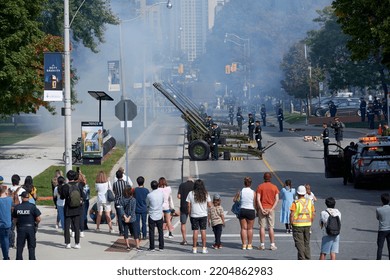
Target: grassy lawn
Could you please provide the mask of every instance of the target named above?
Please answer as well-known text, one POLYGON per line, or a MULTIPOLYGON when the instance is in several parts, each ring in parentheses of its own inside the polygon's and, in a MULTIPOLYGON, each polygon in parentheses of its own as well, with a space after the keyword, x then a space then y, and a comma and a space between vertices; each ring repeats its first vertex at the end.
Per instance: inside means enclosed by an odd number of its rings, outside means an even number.
POLYGON ((15 143, 26 139, 37 135, 39 132, 37 125, 31 125, 19 124, 16 128, 13 124, 9 123, 0 123, 0 146, 11 145, 15 143))
MULTIPOLYGON (((73 169, 76 170, 76 167, 79 166, 82 173, 86 176, 88 185, 90 186, 91 192, 91 196, 96 195, 94 187, 94 184, 97 173, 102 169, 108 177, 113 167, 125 153, 125 148, 122 146, 117 146, 107 155, 101 165, 80 165, 74 166, 73 164, 73 169)), ((46 200, 40 200, 39 197, 45 198, 48 197, 52 198, 51 180, 55 173, 56 169, 62 170, 65 174, 65 166, 51 166, 38 175, 33 178, 34 182, 34 186, 37 188, 38 196, 38 205, 53 205, 52 199, 46 200)))
POLYGON ((306 115, 305 114, 293 113, 285 113, 284 116, 284 121, 290 124, 300 123, 305 121, 306 117, 306 115))

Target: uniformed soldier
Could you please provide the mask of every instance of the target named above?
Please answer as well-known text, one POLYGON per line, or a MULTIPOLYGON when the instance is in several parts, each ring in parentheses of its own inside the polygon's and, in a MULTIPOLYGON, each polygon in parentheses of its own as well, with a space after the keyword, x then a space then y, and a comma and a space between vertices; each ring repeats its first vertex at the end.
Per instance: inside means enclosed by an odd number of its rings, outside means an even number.
POLYGON ((378 98, 379 97, 374 97, 373 106, 375 117, 376 115, 379 122, 381 121, 381 114, 382 108, 380 107, 382 107, 380 102, 378 98))
POLYGON ((255 123, 255 132, 254 130, 255 139, 257 143, 257 148, 258 150, 262 150, 262 142, 261 144, 262 136, 261 134, 262 130, 260 125, 260 121, 257 120, 255 123))
POLYGON ((263 124, 263 126, 266 126, 266 111, 265 104, 262 104, 261 109, 261 117, 263 124))
POLYGON ((229 110, 229 114, 230 124, 233 125, 234 115, 234 110, 233 106, 230 106, 229 110))
POLYGON ((212 122, 213 124, 212 119, 212 117, 211 116, 207 116, 206 120, 205 121, 205 125, 207 128, 211 128, 212 126, 212 122))
MULTIPOLYGON (((337 145, 341 147, 341 142, 343 139, 343 132, 344 124, 340 121, 338 117, 336 117, 335 116, 334 121, 331 125, 331 126, 334 130, 335 140, 337 144, 337 145)), ((336 149, 339 150, 339 148, 336 149)))
POLYGON ((248 115, 248 136, 249 140, 253 140, 253 136, 255 125, 255 120, 252 114, 250 112, 248 115))
POLYGON ((357 150, 354 142, 350 142, 350 144, 344 148, 344 167, 343 184, 347 186, 347 182, 351 182, 352 181, 351 166, 351 159, 357 152, 357 150))
POLYGON ((369 127, 370 129, 374 129, 374 122, 375 114, 373 104, 370 102, 368 105, 367 112, 367 116, 369 127))
POLYGON ((221 130, 216 123, 213 123, 212 126, 211 140, 212 142, 212 160, 218 160, 219 156, 218 149, 218 144, 220 136, 221 130))
POLYGON ((14 222, 17 228, 17 247, 16 260, 23 260, 23 249, 27 240, 29 260, 35 260, 36 258, 35 254, 36 242, 36 231, 41 219, 40 217, 41 213, 35 204, 29 203, 29 193, 25 191, 20 195, 23 200, 21 204, 15 206, 12 214, 14 222))
POLYGON ((329 103, 329 107, 330 117, 335 117, 337 112, 337 108, 333 101, 330 101, 329 103))
POLYGON ((242 115, 241 109, 239 106, 238 109, 236 116, 237 123, 239 128, 239 132, 242 132, 242 126, 244 119, 242 115))
POLYGON ((280 106, 278 110, 278 114, 277 116, 279 124, 279 132, 283 132, 283 124, 284 116, 282 107, 280 106))
POLYGON ((365 122, 366 113, 367 105, 366 101, 365 101, 364 97, 361 97, 360 100, 360 107, 359 105, 360 109, 361 117, 361 122, 365 122))
POLYGON ((324 159, 326 159, 327 154, 328 156, 329 149, 328 144, 329 146, 329 131, 327 123, 323 123, 323 127, 324 129, 322 133, 323 142, 324 148, 324 159))

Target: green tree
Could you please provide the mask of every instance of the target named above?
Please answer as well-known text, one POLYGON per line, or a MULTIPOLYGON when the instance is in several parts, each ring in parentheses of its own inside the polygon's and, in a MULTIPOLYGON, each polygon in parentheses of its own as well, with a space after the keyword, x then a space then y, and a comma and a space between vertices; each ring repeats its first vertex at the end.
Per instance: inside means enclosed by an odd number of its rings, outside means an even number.
MULTIPOLYGON (((84 0, 71 0, 69 3, 72 37, 74 43, 82 42, 83 45, 95 53, 98 52, 98 45, 104 42, 104 33, 106 29, 106 24, 117 24, 120 22, 112 12, 109 3, 111 1, 103 0, 86 1, 84 0)), ((57 36, 62 36, 64 28, 64 2, 56 0, 44 0, 43 12, 40 19, 42 23, 42 29, 45 33, 57 36)))
POLYGON ((326 74, 327 79, 326 81, 329 89, 335 91, 348 88, 357 87, 363 89, 367 87, 376 88, 380 82, 379 76, 380 65, 372 57, 357 61, 352 59, 351 52, 347 47, 347 43, 350 37, 343 32, 332 7, 327 7, 321 11, 318 11, 319 16, 314 21, 320 23, 320 29, 308 32, 307 42, 310 47, 310 56, 312 63, 323 70, 326 74))
MULTIPOLYGON (((51 103, 43 101, 43 52, 63 52, 63 14, 64 8, 63 1, 43 0, 5 0, 0 2, 0 117, 21 113, 34 113, 42 106, 54 115, 55 109, 51 103)), ((108 1, 69 1, 72 3, 70 17, 72 18, 77 13, 72 28, 73 39, 75 43, 81 42, 96 53, 98 44, 104 41, 105 24, 110 23, 114 24, 118 22, 111 12, 108 1), (77 12, 78 6, 81 9, 77 12)), ((78 79, 75 69, 71 69, 72 103, 77 103, 77 95, 73 88, 78 79)))
POLYGON ((386 77, 386 70, 390 65, 390 12, 390 1, 364 0, 335 0, 332 4, 336 15, 344 33, 350 36, 346 46, 351 50, 353 59, 360 60, 366 59, 371 57, 384 66, 379 71, 383 89, 386 95, 388 92, 386 77))

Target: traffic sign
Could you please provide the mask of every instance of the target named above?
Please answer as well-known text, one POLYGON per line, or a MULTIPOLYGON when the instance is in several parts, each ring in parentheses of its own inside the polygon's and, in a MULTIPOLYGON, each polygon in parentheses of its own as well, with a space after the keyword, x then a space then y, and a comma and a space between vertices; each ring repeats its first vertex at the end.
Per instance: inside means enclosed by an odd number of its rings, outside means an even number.
POLYGON ((137 108, 136 104, 131 101, 130 99, 125 99, 127 100, 123 100, 119 101, 115 107, 115 116, 121 121, 125 121, 126 118, 125 118, 127 114, 127 121, 132 121, 137 115, 137 108), (126 111, 126 115, 125 113, 126 111))

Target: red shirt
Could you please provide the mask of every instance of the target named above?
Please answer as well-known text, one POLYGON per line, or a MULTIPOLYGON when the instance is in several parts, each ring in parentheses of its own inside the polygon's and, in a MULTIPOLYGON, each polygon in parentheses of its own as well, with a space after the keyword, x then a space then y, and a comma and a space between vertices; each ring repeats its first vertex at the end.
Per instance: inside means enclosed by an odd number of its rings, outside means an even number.
POLYGON ((262 205, 263 209, 270 209, 274 205, 276 196, 279 192, 278 188, 275 185, 270 182, 264 182, 257 187, 256 194, 260 194, 260 201, 262 205))

